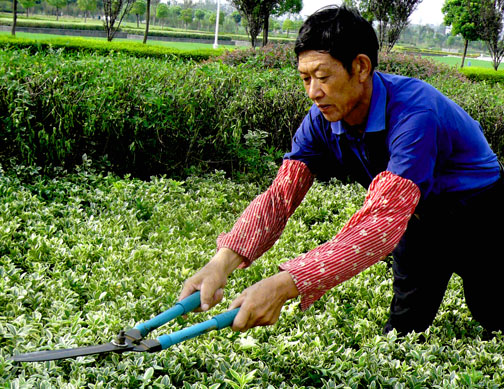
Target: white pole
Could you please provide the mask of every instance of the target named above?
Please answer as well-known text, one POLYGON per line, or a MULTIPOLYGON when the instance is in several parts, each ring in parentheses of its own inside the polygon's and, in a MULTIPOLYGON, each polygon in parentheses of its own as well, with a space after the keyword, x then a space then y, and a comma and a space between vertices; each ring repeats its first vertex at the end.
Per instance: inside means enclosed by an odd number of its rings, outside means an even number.
POLYGON ((219 26, 220 8, 220 0, 217 0, 217 10, 216 21, 215 34, 215 38, 213 47, 214 49, 218 48, 218 30, 219 26))

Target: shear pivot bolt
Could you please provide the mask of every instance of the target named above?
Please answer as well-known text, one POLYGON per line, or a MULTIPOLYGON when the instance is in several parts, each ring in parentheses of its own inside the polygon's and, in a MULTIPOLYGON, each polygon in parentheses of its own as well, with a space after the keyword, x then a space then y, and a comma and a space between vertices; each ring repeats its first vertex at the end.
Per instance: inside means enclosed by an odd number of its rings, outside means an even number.
POLYGON ((117 346, 127 346, 125 334, 125 330, 121 330, 117 336, 115 340, 112 341, 113 344, 117 346))

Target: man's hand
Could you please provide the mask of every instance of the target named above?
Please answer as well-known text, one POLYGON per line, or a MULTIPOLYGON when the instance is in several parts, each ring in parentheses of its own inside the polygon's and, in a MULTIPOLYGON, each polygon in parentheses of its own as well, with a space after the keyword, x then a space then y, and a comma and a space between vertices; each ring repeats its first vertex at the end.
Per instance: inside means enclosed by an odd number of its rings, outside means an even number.
POLYGON ((184 286, 179 297, 179 301, 189 296, 198 290, 201 292, 201 307, 196 311, 206 311, 221 301, 223 297, 223 289, 226 284, 228 275, 242 262, 243 258, 232 250, 224 248, 219 250, 217 254, 202 268, 194 275, 185 281, 184 286))
POLYGON ((297 297, 299 293, 290 274, 286 272, 281 272, 271 277, 262 280, 243 291, 241 295, 230 304, 230 309, 241 307, 234 321, 232 328, 235 331, 245 331, 253 327, 271 325, 275 323, 278 319, 282 308, 287 300, 297 297))

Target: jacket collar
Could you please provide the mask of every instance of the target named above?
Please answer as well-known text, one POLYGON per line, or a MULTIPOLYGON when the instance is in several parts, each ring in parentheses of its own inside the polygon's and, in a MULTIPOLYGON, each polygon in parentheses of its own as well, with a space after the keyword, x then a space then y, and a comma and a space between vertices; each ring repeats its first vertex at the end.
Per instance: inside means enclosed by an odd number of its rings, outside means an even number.
MULTIPOLYGON (((373 72, 373 87, 368 119, 365 130, 365 133, 372 132, 377 132, 386 129, 386 111, 387 91, 378 72, 373 72)), ((334 134, 341 135, 346 132, 341 121, 336 122, 331 122, 331 129, 334 134)))

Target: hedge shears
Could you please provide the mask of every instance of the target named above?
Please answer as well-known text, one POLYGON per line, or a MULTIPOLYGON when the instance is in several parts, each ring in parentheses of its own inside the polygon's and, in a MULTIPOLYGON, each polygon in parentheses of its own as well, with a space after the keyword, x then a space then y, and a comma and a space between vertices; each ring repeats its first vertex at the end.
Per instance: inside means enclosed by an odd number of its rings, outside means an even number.
POLYGON ((155 339, 144 339, 150 332, 178 317, 192 311, 200 306, 200 292, 198 291, 177 303, 172 307, 153 318, 126 331, 121 330, 115 339, 105 344, 86 347, 41 351, 15 355, 8 359, 20 362, 36 362, 79 357, 93 354, 135 352, 147 352, 152 353, 167 349, 173 345, 195 337, 212 330, 219 330, 232 325, 234 319, 239 310, 239 308, 222 313, 208 320, 169 334, 162 335, 155 339))

